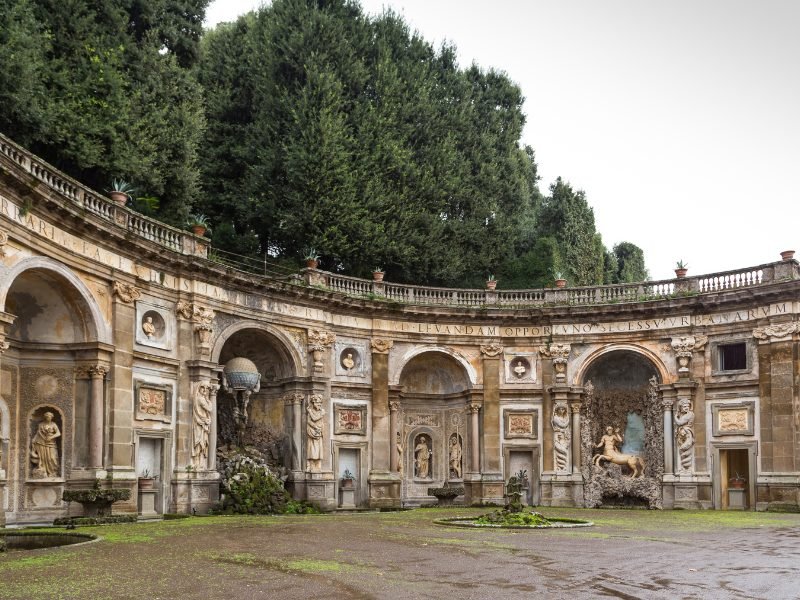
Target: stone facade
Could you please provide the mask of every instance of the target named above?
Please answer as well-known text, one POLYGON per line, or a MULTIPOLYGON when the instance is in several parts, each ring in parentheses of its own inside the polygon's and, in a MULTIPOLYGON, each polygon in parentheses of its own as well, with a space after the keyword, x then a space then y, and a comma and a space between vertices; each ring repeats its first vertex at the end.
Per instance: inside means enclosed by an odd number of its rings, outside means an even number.
POLYGON ((247 395, 249 422, 273 436, 272 459, 284 471, 291 494, 329 509, 339 506, 400 507, 430 502, 428 487, 464 486, 466 502, 501 502, 504 480, 520 470, 528 471, 527 501, 547 505, 646 504, 650 506, 759 509, 800 505, 800 269, 793 258, 727 273, 642 284, 545 290, 445 290, 367 281, 309 269, 287 279, 265 278, 207 261, 208 242, 117 206, 0 136, 0 519, 8 523, 43 522, 81 509, 61 502, 62 490, 90 486, 96 478, 135 492, 115 512, 205 511, 218 499, 217 447, 233 430, 227 412, 240 401, 223 386, 221 367, 236 356, 250 359, 260 373, 260 387, 247 395), (619 432, 621 450, 639 457, 637 478, 623 465, 593 459, 608 427, 619 432), (146 470, 157 481, 143 508, 137 480, 146 470), (341 485, 345 469, 354 475, 352 487, 341 485))

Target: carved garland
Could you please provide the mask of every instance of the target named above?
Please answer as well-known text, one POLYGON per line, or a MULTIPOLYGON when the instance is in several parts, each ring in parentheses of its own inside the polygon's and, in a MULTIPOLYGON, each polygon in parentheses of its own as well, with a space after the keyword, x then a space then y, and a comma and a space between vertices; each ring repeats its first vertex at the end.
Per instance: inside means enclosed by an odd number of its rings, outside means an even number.
POLYGON ((480 346, 480 351, 484 356, 489 357, 495 357, 503 352, 503 347, 500 343, 493 342, 492 343, 480 346))
POLYGON ((119 297, 122 302, 127 303, 133 303, 141 297, 141 291, 133 285, 118 281, 113 281, 112 288, 113 294, 119 297))
POLYGON ((753 336, 760 340, 769 341, 773 338, 783 338, 788 337, 794 333, 800 333, 800 322, 794 322, 792 323, 783 323, 757 328, 753 330, 753 336))
POLYGON ((379 338, 373 338, 371 341, 371 348, 374 353, 383 354, 387 354, 393 346, 393 341, 379 338))

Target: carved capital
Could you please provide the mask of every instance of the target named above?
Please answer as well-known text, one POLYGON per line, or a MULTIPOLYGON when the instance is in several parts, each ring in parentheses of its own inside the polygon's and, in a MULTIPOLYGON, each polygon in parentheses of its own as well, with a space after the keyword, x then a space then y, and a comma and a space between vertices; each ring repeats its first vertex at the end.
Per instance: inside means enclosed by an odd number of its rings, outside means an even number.
POLYGON ((489 357, 495 357, 503 352, 503 347, 500 343, 493 342, 492 343, 480 346, 480 351, 484 356, 489 357))
POLYGON ((288 406, 301 405, 304 399, 304 394, 297 392, 293 392, 295 393, 290 393, 284 396, 283 401, 284 399, 284 404, 288 406))
POLYGON ((401 408, 401 403, 398 401, 390 401, 389 404, 389 408, 390 412, 398 412, 401 408))
POLYGON ((471 402, 467 404, 467 409, 470 414, 476 414, 480 411, 481 407, 481 404, 476 402, 471 402))
POLYGON ((662 403, 662 407, 665 412, 667 411, 671 411, 673 409, 673 405, 674 403, 672 398, 662 398, 661 401, 662 403))
POLYGON ((371 341, 371 348, 373 353, 383 354, 387 354, 393 346, 393 341, 379 338, 372 338, 371 341))
POLYGON ((92 365, 87 368, 87 370, 89 377, 101 379, 105 377, 109 370, 107 366, 103 365, 92 365))
POLYGON ((582 404, 579 402, 574 402, 569 405, 571 413, 574 415, 575 414, 579 414, 581 409, 582 404))
POLYGON ((119 281, 113 281, 112 288, 113 294, 119 297, 122 302, 127 303, 133 303, 141 297, 141 293, 139 289, 132 285, 119 281))
POLYGON ((759 340, 768 341, 774 341, 778 339, 790 337, 792 334, 800 332, 800 322, 793 322, 791 323, 783 323, 757 328, 753 330, 753 336, 759 340))

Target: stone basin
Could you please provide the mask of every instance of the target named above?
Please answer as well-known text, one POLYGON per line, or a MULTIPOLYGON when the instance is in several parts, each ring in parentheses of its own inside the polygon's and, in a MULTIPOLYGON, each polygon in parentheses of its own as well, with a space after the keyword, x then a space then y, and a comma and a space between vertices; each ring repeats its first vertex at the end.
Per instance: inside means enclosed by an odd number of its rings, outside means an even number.
POLYGON ((64 533, 9 531, 0 532, 0 546, 5 544, 8 551, 25 550, 30 550, 48 548, 92 542, 100 539, 99 537, 91 534, 77 533, 64 533))

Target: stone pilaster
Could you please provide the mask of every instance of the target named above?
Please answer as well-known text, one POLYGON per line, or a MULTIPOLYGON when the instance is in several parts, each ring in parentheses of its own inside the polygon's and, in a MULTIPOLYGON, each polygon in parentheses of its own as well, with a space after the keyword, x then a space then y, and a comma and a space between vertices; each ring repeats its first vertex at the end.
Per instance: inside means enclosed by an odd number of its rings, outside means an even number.
POLYGON ((398 507, 400 503, 400 481, 396 471, 391 468, 391 458, 395 453, 395 441, 393 437, 389 407, 389 370, 388 365, 389 353, 393 345, 392 340, 376 339, 371 340, 372 360, 372 417, 371 468, 369 476, 369 506, 374 507, 398 507))
POLYGON ((88 467, 95 469, 103 469, 103 444, 104 422, 104 382, 108 369, 105 365, 92 365, 88 370, 90 381, 90 409, 88 467))
POLYGON ((132 426, 134 422, 133 379, 132 374, 134 339, 136 328, 135 302, 141 295, 140 291, 130 284, 114 280, 112 309, 113 321, 113 336, 115 347, 110 370, 110 408, 109 415, 110 439, 109 468, 115 480, 124 480, 135 481, 132 426))
POLYGON ((500 416, 500 381, 502 346, 494 343, 480 346, 482 357, 484 393, 483 398, 483 475, 500 475, 502 481, 501 462, 501 444, 500 433, 501 429, 500 416))
POLYGON ((291 454, 291 462, 290 467, 293 474, 293 479, 297 478, 302 470, 302 411, 304 399, 304 395, 299 392, 293 392, 284 397, 285 404, 289 409, 290 436, 291 454))
MULTIPOLYGON (((390 440, 395 440, 395 445, 402 443, 401 439, 401 433, 399 425, 400 413, 401 405, 399 401, 389 401, 390 425, 390 440)), ((400 458, 399 452, 393 451, 390 443, 390 472, 399 472, 400 458)))

